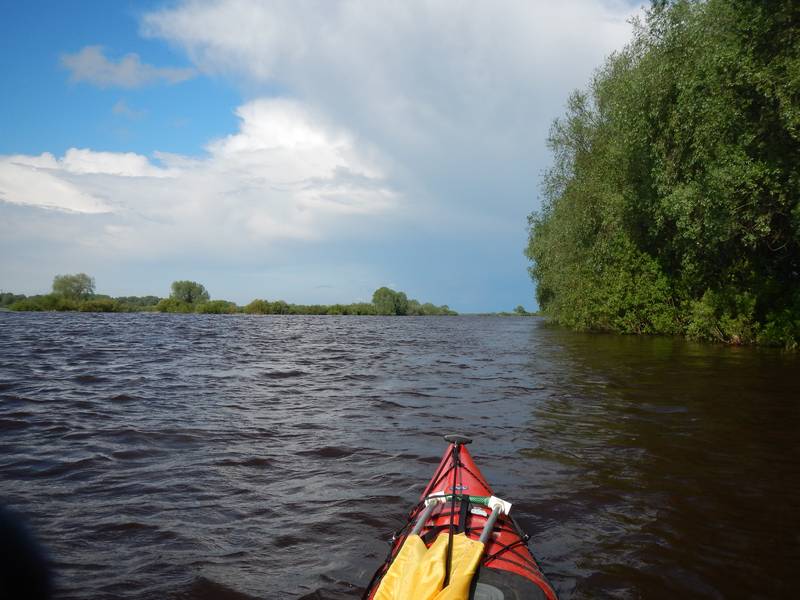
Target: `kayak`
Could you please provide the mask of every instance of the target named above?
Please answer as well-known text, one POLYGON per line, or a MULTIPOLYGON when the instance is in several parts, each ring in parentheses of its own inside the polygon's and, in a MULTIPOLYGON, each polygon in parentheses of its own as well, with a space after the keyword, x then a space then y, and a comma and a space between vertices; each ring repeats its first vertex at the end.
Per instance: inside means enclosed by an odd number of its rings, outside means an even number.
POLYGON ((363 596, 365 600, 525 600, 558 600, 556 595, 527 546, 528 537, 510 515, 511 503, 496 497, 465 446, 472 440, 460 435, 449 435, 444 438, 449 444, 432 478, 421 495, 419 503, 410 511, 406 525, 394 536, 389 556, 375 573, 363 596))

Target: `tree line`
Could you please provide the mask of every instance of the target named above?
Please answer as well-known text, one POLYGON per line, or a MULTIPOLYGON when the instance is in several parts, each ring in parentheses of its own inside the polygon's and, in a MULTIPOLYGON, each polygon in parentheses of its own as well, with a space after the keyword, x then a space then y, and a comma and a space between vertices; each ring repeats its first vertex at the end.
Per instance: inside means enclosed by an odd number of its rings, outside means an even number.
POLYGON ((797 347, 800 342, 800 3, 790 0, 754 3, 750 0, 656 1, 636 26, 633 41, 600 67, 587 91, 571 95, 565 116, 553 123, 549 140, 554 162, 543 180, 543 207, 529 216, 529 243, 526 250, 540 308, 551 320, 581 330, 684 335, 693 339, 739 344, 758 343, 797 347))
POLYGON ((206 288, 198 282, 183 280, 172 282, 170 297, 142 296, 112 297, 95 293, 95 279, 84 273, 65 275, 58 275, 54 278, 51 294, 27 296, 9 293, 0 293, 0 308, 16 311, 148 312, 221 314, 243 313, 248 314, 343 315, 390 315, 403 316, 458 315, 446 305, 439 306, 407 298, 405 293, 382 287, 374 292, 372 302, 326 305, 291 304, 281 300, 256 299, 244 306, 225 300, 212 300, 206 288))

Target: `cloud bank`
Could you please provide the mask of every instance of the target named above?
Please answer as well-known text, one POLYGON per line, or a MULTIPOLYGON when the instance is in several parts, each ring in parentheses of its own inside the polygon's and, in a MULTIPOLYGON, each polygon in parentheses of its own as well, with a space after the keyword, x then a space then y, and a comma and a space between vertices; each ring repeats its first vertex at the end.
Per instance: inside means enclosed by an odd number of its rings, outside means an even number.
POLYGON ((225 255, 232 259, 251 245, 262 249, 279 240, 312 240, 324 235, 342 218, 366 217, 394 210, 397 198, 384 183, 382 171, 365 153, 356 149, 352 137, 322 121, 292 101, 272 99, 254 101, 239 107, 240 131, 209 143, 205 157, 194 157, 156 153, 153 159, 133 153, 113 153, 71 148, 60 159, 48 153, 37 156, 0 156, 0 197, 8 203, 85 214, 106 214, 105 226, 98 229, 95 220, 85 237, 115 256, 130 257, 145 254, 167 258, 193 251, 202 261, 204 254, 225 255))
POLYGON ((536 207, 541 173, 549 162, 545 142, 552 119, 561 114, 570 91, 585 86, 605 55, 624 45, 630 35, 629 18, 639 10, 627 3, 614 1, 568 0, 556 3, 507 0, 496 3, 444 0, 440 2, 338 2, 312 1, 265 3, 255 0, 191 0, 150 13, 142 21, 143 34, 165 40, 183 50, 200 72, 230 79, 251 95, 273 85, 379 149, 393 164, 392 179, 400 182, 419 218, 418 227, 434 232, 445 219, 461 231, 464 244, 485 234, 511 239, 509 259, 519 265, 521 279, 528 280, 521 254, 525 241, 525 216, 536 207))
POLYGON ((399 163, 439 203, 463 205, 465 190, 475 188, 475 198, 467 198, 479 205, 517 204, 524 184, 528 199, 535 195, 537 172, 549 123, 565 103, 567 94, 575 87, 584 86, 605 55, 622 46, 631 33, 626 20, 635 12, 628 3, 569 0, 557 3, 520 1, 486 2, 440 1, 435 3, 416 1, 337 2, 313 1, 265 3, 255 0, 192 0, 146 15, 142 27, 147 35, 165 39, 183 49, 200 71, 234 79, 253 91, 260 85, 274 84, 375 144, 399 163), (514 195, 504 193, 485 195, 511 176, 514 195))

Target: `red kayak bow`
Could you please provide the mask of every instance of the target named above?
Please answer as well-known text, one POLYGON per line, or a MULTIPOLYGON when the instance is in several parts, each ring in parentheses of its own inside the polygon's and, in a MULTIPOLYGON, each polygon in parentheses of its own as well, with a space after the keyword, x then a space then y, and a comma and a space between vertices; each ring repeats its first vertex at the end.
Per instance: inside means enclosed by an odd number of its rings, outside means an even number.
POLYGON ((430 547, 441 534, 448 534, 450 543, 446 555, 444 586, 448 586, 453 536, 462 533, 469 539, 484 542, 484 550, 469 593, 469 599, 557 600, 557 596, 545 578, 527 546, 527 537, 509 514, 511 504, 496 497, 465 446, 472 441, 464 436, 450 435, 444 438, 450 443, 433 477, 426 487, 418 503, 410 512, 406 526, 396 534, 387 560, 377 571, 364 595, 367 600, 374 598, 385 575, 409 536, 419 535, 426 546, 430 547))

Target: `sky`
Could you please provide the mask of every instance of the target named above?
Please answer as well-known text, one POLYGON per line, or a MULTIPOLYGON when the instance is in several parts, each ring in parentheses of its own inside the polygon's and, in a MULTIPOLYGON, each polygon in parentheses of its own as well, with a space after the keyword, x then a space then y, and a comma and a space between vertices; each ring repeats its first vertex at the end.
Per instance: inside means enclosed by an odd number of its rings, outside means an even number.
POLYGON ((190 279, 203 283, 214 298, 246 303, 255 298, 304 303, 368 302, 375 288, 386 285, 416 298, 467 312, 510 310, 517 305, 535 309, 535 289, 526 269, 527 214, 541 206, 540 180, 551 159, 545 144, 549 127, 563 113, 570 92, 585 88, 608 54, 623 47, 631 37, 630 19, 641 11, 639 4, 623 0, 500 1, 418 0, 305 1, 216 0, 44 2, 34 0, 6 5, 0 34, 0 292, 47 293, 56 274, 84 272, 94 276, 98 294, 167 296, 173 280, 190 279))

